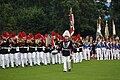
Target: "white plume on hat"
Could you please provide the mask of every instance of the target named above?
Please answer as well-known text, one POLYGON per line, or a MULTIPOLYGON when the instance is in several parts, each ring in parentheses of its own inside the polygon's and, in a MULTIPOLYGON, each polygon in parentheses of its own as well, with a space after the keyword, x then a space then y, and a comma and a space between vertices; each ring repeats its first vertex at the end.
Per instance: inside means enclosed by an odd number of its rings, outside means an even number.
POLYGON ((15 36, 16 39, 18 39, 18 36, 15 36))
POLYGON ((70 32, 67 30, 66 29, 62 36, 65 37, 66 36, 70 37, 70 32))

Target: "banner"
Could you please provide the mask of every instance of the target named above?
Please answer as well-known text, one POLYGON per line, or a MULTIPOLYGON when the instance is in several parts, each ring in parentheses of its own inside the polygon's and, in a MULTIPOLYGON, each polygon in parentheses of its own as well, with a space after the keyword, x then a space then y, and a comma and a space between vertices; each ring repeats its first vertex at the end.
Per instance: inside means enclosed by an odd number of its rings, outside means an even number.
POLYGON ((114 20, 112 21, 113 27, 113 36, 116 35, 116 32, 114 20))
POLYGON ((72 8, 70 8, 70 12, 69 16, 70 22, 70 35, 72 36, 74 33, 74 29, 75 31, 74 26, 74 16, 72 12, 72 8))
POLYGON ((108 21, 106 21, 105 33, 105 38, 108 38, 109 36, 109 32, 108 25, 108 21))

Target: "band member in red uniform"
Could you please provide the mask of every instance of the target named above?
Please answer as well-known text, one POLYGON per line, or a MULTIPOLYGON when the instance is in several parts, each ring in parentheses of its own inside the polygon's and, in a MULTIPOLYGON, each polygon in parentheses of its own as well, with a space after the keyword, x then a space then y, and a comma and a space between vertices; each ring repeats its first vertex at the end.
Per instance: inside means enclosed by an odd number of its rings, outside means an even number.
POLYGON ((37 45, 37 53, 36 51, 37 55, 37 64, 39 64, 39 61, 43 66, 44 62, 44 55, 45 43, 43 40, 43 35, 42 35, 39 33, 35 35, 36 41, 35 41, 37 45))
POLYGON ((51 39, 50 35, 46 34, 45 33, 44 39, 45 37, 44 41, 45 39, 45 44, 44 57, 44 65, 50 65, 50 62, 51 58, 50 60, 51 47, 51 39))
POLYGON ((61 42, 61 47, 63 59, 63 70, 64 72, 69 71, 70 73, 71 69, 71 58, 73 47, 72 41, 69 40, 70 36, 70 34, 68 30, 67 30, 63 33, 64 41, 61 42), (67 65, 68 63, 68 67, 67 69, 67 65))
POLYGON ((9 51, 8 53, 10 44, 9 40, 9 36, 8 32, 4 32, 1 36, 2 36, 2 41, 0 43, 1 43, 0 48, 1 48, 0 52, 1 56, 0 59, 1 57, 1 65, 4 70, 6 64, 7 69, 9 66, 9 61, 10 63, 9 58, 9 51))

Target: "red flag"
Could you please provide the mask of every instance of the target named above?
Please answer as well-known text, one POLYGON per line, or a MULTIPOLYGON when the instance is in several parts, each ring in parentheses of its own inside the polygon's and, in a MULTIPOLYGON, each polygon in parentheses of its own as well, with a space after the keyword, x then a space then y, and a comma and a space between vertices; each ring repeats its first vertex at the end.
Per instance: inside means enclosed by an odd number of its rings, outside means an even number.
POLYGON ((72 8, 71 7, 69 16, 70 22, 70 35, 72 36, 74 33, 74 29, 75 31, 74 26, 74 16, 72 12, 72 8))

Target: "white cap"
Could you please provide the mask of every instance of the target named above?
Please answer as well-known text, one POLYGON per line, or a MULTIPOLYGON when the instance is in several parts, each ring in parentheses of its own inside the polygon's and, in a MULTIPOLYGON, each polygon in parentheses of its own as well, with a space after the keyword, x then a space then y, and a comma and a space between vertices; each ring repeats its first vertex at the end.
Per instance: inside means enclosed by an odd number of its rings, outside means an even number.
POLYGON ((117 35, 116 40, 119 40, 119 37, 117 35))
POLYGON ((67 30, 65 30, 64 34, 63 32, 63 37, 67 36, 70 37, 70 32, 67 30))

